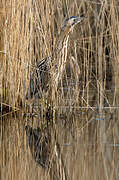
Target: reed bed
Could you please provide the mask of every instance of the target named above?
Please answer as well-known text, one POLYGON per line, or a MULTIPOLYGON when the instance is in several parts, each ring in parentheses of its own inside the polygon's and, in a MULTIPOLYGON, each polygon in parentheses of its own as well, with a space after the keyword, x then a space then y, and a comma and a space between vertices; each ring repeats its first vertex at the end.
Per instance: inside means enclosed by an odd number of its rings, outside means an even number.
MULTIPOLYGON (((99 106, 101 100, 106 98, 106 90, 111 90, 114 92, 112 101, 106 100, 109 106, 116 105, 118 89, 118 35, 118 9, 118 5, 110 1, 106 3, 99 3, 95 4, 95 2, 91 1, 84 2, 80 1, 74 3, 73 1, 65 3, 61 2, 44 1, 40 3, 39 1, 34 2, 28 1, 16 3, 16 1, 8 1, 8 3, 1 1, 1 19, 2 17, 1 26, 1 49, 0 53, 1 57, 1 90, 0 88, 1 96, 1 102, 6 103, 12 107, 17 107, 20 105, 24 106, 26 102, 26 95, 29 88, 30 76, 35 70, 37 64, 44 58, 50 56, 55 46, 57 33, 58 33, 65 18, 72 15, 76 15, 85 14, 88 18, 81 25, 76 27, 73 33, 70 33, 70 41, 68 49, 67 65, 62 79, 59 83, 59 87, 54 100, 57 105, 68 105, 67 101, 69 101, 70 105, 74 104, 80 106, 90 106, 89 100, 93 99, 91 91, 94 91, 97 99, 96 101, 98 106, 99 106)), ((45 96, 42 92, 42 97, 45 96)))
MULTIPOLYGON (((92 148, 93 152, 84 148, 80 150, 79 146, 72 145, 76 152, 66 153, 67 161, 67 167, 73 171, 68 172, 71 179, 93 179, 98 179, 98 175, 102 174, 101 179, 118 179, 118 165, 116 165, 118 150, 116 147, 116 143, 118 146, 118 138, 119 130, 118 126, 119 114, 119 59, 119 5, 118 1, 109 0, 103 1, 90 1, 72 0, 66 1, 60 0, 56 1, 52 0, 35 1, 29 0, 24 1, 22 0, 0 0, 0 60, 0 100, 1 104, 0 107, 2 111, 10 108, 15 111, 23 111, 27 113, 27 107, 28 107, 35 102, 31 98, 31 102, 26 100, 26 95, 29 89, 29 87, 31 76, 35 79, 35 74, 38 63, 44 58, 50 56, 55 48, 57 36, 63 22, 68 16, 85 14, 87 18, 85 21, 75 28, 73 33, 70 33, 70 38, 68 46, 68 53, 66 67, 57 89, 54 93, 54 97, 44 91, 42 93, 42 97, 37 100, 37 105, 39 108, 36 114, 40 117, 41 114, 44 118, 44 113, 48 109, 53 106, 53 114, 56 109, 57 113, 67 117, 64 120, 70 122, 72 118, 72 125, 77 129, 74 133, 75 137, 81 136, 80 142, 84 144, 94 137, 96 142, 95 147, 92 148), (112 142, 112 149, 106 147, 107 142, 112 142), (69 160, 72 154, 75 154, 75 159, 73 159, 69 160), (76 119, 75 119, 69 114, 76 115, 76 119), (83 113, 86 113, 84 118, 82 119, 83 113), (78 155, 79 150, 82 157, 78 155), (96 119, 95 123, 91 124, 96 119), (74 161, 77 163, 74 166, 74 161), (94 174, 93 178, 90 175, 94 174), (94 161, 95 165, 91 163, 94 161)), ((13 165, 17 160, 11 158, 9 161, 9 166, 3 163, 3 174, 2 178, 7 177, 4 179, 16 179, 16 176, 19 175, 19 179, 23 176, 22 180, 26 178, 26 173, 22 174, 23 169, 13 165), (14 167, 12 173, 8 172, 7 174, 4 167, 9 168, 14 167)), ((9 158, 4 155, 6 149, 8 149, 10 154, 10 148, 5 145, 2 150, 3 154, 1 154, 3 157, 2 161, 7 163, 9 158)), ((22 157, 21 153, 19 151, 20 145, 14 144, 19 148, 13 151, 16 153, 15 158, 20 153, 20 157, 22 157)), ((25 165, 27 174, 31 167, 26 163, 25 165)), ((40 172, 37 171, 36 179, 40 176, 40 172)), ((16 137, 20 137, 18 129, 16 137)), ((32 177, 34 176, 34 172, 30 171, 32 177)), ((1 114, 1 119, 3 118, 2 112, 1 114)), ((3 126, 2 121, 1 122, 1 128, 3 126)), ((35 164, 32 168, 35 170, 35 164)), ((43 179, 47 178, 46 174, 43 179)), ((17 143, 21 143, 20 139, 17 143)))
POLYGON ((110 102, 108 102, 110 106, 115 103, 115 99, 118 87, 118 38, 118 10, 117 5, 110 1, 106 3, 98 3, 96 4, 92 1, 83 2, 81 1, 76 2, 70 1, 66 3, 60 2, 44 1, 40 3, 39 1, 34 2, 28 1, 16 3, 16 1, 8 1, 8 3, 1 1, 2 6, 1 10, 3 19, 1 22, 2 27, 1 32, 1 75, 1 103, 7 103, 13 107, 26 104, 25 98, 29 87, 30 75, 35 69, 37 64, 44 58, 50 56, 54 48, 57 34, 60 30, 62 24, 65 18, 72 15, 77 15, 84 14, 89 17, 81 25, 76 27, 73 33, 70 33, 70 42, 68 49, 67 65, 62 79, 59 83, 59 87, 54 100, 62 103, 65 105, 65 101, 61 102, 64 98, 74 100, 73 104, 88 106, 90 106, 89 100, 92 95, 91 91, 94 90, 97 97, 97 105, 99 105, 101 100, 100 97, 104 99, 106 98, 106 90, 110 89, 114 91, 114 99, 110 102))

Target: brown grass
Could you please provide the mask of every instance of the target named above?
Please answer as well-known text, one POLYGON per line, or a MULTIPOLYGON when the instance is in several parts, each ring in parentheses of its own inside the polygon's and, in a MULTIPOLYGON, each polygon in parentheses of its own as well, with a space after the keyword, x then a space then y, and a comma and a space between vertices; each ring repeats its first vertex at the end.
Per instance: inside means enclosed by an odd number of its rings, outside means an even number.
MULTIPOLYGON (((35 70, 37 64, 44 58, 50 56, 55 46, 56 40, 56 35, 60 30, 60 28, 65 18, 74 15, 86 14, 87 18, 80 26, 76 26, 73 33, 70 34, 70 39, 68 49, 67 65, 64 74, 52 103, 55 104, 55 108, 53 112, 57 109, 58 114, 62 114, 68 118, 70 113, 76 113, 76 119, 73 121, 75 128, 78 126, 79 131, 76 131, 75 137, 79 136, 78 132, 83 133, 81 140, 82 144, 86 144, 83 142, 89 142, 88 140, 94 136, 96 140, 94 151, 81 148, 79 156, 79 146, 73 147, 75 152, 67 154, 67 167, 73 171, 69 172, 71 179, 95 179, 99 179, 101 172, 102 175, 101 179, 117 179, 118 175, 118 165, 116 165, 118 158, 118 151, 114 146, 111 150, 105 146, 107 142, 111 142, 110 144, 118 143, 118 138, 119 130, 118 128, 119 112, 118 108, 119 104, 119 5, 118 1, 109 0, 105 1, 81 1, 77 0, 61 1, 47 0, 42 1, 4 0, 0 0, 0 74, 0 94, 1 110, 3 106, 12 108, 12 110, 28 111, 24 108, 30 105, 25 98, 29 87, 30 77, 31 73, 35 70), (75 158, 70 160, 70 158, 73 153, 75 154, 75 158), (86 113, 85 118, 82 120, 83 113, 86 113), (93 125, 91 124, 95 119, 97 120, 93 125), (78 118, 79 108, 80 110, 80 117, 78 118), (80 120, 80 127, 77 125, 80 120), (101 119, 106 119, 106 121, 101 121, 101 119), (91 109, 91 113, 87 112, 91 109)), ((25 171, 23 175, 22 173, 22 168, 19 170, 19 166, 13 164, 18 160, 11 159, 9 163, 9 167, 5 165, 8 169, 11 168, 13 174, 7 173, 3 162, 2 169, 5 179, 16 179, 17 175, 15 173, 19 171, 19 178, 21 173, 24 179, 26 179, 25 171)), ((49 105, 52 99, 46 99, 46 95, 44 92, 42 99, 37 100, 41 109, 36 113, 44 116, 44 111, 51 105, 49 105)), ((11 148, 4 146, 2 153, 3 158, 2 161, 7 162, 5 155, 5 150, 11 148)), ((40 172, 38 171, 35 177, 36 179, 40 176, 40 172)), ((29 171, 26 164, 26 173, 29 171)), ((18 152, 15 149, 16 157, 18 152)), ((30 172, 33 178, 34 173, 30 172)))
POLYGON ((1 47, 0 51, 1 59, 1 97, 3 102, 7 102, 10 106, 14 107, 20 105, 19 103, 25 104, 25 96, 29 87, 30 73, 34 71, 35 66, 45 57, 49 56, 51 53, 55 44, 56 35, 59 30, 64 19, 64 13, 66 17, 68 16, 82 14, 82 12, 89 17, 81 25, 76 27, 73 34, 70 34, 70 43, 68 49, 67 67, 64 73, 64 79, 61 83, 57 95, 58 102, 65 104, 66 101, 62 102, 63 98, 74 100, 73 104, 80 105, 89 106, 90 96, 90 91, 97 91, 97 104, 100 104, 100 96, 105 97, 105 89, 113 89, 117 88, 118 74, 118 35, 118 12, 115 4, 105 4, 85 3, 71 2, 66 4, 62 2, 56 3, 52 1, 34 2, 30 1, 25 3, 19 1, 16 5, 14 0, 11 4, 10 1, 6 4, 3 0, 1 10, 2 16, 1 27, 2 25, 1 36, 1 47), (94 7, 95 11, 91 11, 94 7))

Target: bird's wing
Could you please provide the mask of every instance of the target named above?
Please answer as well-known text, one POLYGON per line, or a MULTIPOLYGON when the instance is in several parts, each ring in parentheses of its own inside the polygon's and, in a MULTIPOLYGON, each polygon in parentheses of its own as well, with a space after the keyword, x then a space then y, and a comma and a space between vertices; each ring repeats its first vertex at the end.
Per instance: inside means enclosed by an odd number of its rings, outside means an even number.
POLYGON ((45 58, 38 64, 37 68, 38 66, 38 69, 42 71, 42 69, 43 69, 47 66, 51 65, 51 56, 45 58))

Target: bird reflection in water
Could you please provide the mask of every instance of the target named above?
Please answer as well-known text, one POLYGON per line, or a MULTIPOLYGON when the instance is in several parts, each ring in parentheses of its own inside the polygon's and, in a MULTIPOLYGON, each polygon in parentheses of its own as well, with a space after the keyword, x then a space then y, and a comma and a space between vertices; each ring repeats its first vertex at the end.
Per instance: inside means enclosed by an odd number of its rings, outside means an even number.
POLYGON ((27 137, 28 137, 29 144, 30 150, 34 159, 41 167, 46 168, 48 169, 50 165, 49 156, 50 156, 49 137, 50 139, 48 132, 45 131, 41 132, 40 128, 34 129, 28 125, 25 128, 27 137))

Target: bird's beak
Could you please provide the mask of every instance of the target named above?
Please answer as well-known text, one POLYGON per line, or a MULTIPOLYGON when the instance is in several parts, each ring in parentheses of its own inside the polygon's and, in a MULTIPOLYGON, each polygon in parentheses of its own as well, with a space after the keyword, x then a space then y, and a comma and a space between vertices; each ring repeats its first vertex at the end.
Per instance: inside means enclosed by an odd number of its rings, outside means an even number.
POLYGON ((76 17, 75 22, 75 24, 77 24, 81 22, 83 20, 87 18, 87 16, 82 16, 80 17, 76 17))

